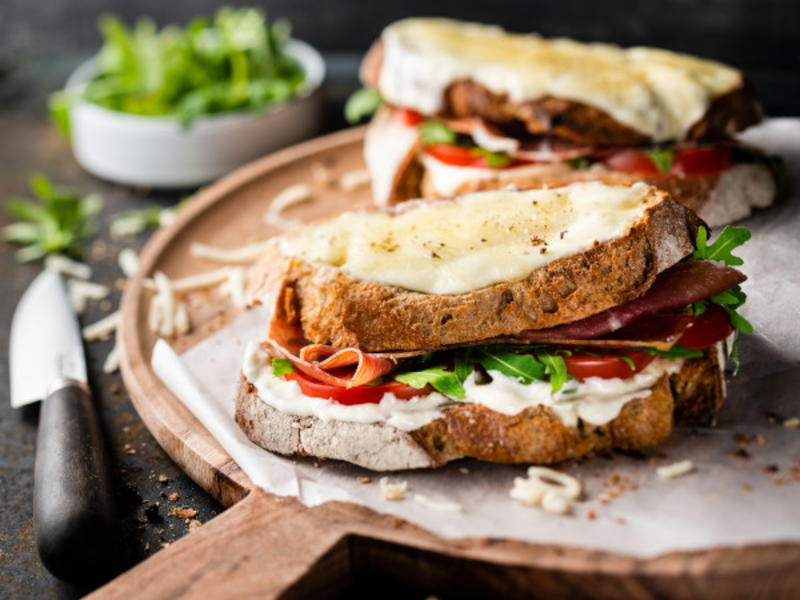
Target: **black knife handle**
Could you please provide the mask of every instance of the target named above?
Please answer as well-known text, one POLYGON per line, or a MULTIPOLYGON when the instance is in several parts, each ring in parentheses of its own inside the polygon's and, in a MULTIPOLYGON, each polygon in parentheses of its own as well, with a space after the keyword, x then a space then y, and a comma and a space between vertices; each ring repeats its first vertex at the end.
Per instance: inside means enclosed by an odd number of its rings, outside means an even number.
POLYGON ((35 465, 34 504, 34 527, 36 541, 41 561, 54 576, 67 581, 85 581, 99 578, 111 568, 115 561, 115 521, 114 500, 108 459, 100 422, 94 407, 91 393, 86 385, 76 381, 66 380, 44 400, 40 414, 35 465))

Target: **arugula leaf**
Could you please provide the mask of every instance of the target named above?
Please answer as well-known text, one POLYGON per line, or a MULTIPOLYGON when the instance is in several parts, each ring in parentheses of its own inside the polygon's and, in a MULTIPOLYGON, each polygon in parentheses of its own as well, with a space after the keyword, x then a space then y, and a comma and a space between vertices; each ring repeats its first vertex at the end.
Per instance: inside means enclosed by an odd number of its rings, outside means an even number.
POLYGON ((590 161, 588 157, 583 156, 581 157, 571 158, 566 161, 573 169, 580 170, 588 168, 590 164, 590 161))
POLYGON ((658 356, 670 359, 685 358, 698 358, 703 356, 703 352, 699 350, 695 350, 678 345, 674 345, 670 350, 662 350, 650 347, 638 347, 634 349, 650 355, 658 356))
POLYGON ((297 369, 292 362, 288 359, 282 358, 272 358, 273 375, 279 376, 293 372, 297 369))
POLYGON ((487 370, 493 370, 515 379, 524 384, 529 384, 535 381, 545 379, 546 366, 530 354, 519 354, 509 351, 501 345, 489 345, 474 348, 472 358, 487 370))
POLYGON ((550 376, 551 389, 554 393, 562 388, 568 379, 567 367, 563 357, 557 352, 549 354, 541 353, 537 354, 537 358, 545 365, 546 374, 550 376))
POLYGON ((260 9, 221 7, 213 19, 197 18, 184 28, 169 26, 159 31, 151 19, 140 19, 131 29, 115 16, 102 15, 97 24, 105 42, 97 56, 97 76, 82 89, 65 90, 50 97, 50 116, 62 132, 69 133, 69 112, 77 101, 85 100, 112 110, 141 115, 176 115, 186 126, 201 115, 240 110, 261 110, 270 105, 284 102, 302 91, 305 85, 305 74, 299 62, 284 51, 290 29, 287 22, 278 20, 270 24, 260 9))
POLYGON ((500 152, 493 152, 477 145, 472 151, 473 154, 484 157, 487 163, 490 168, 503 168, 511 162, 511 157, 504 153, 500 152))
POLYGON ((670 149, 662 149, 660 150, 654 150, 644 151, 643 154, 651 159, 653 163, 661 173, 666 174, 668 173, 674 161, 675 155, 675 151, 670 149))
POLYGON ((464 349, 457 350, 454 355, 454 371, 456 376, 462 384, 474 370, 474 362, 472 359, 472 355, 471 348, 462 348, 464 349))
POLYGON ((381 97, 377 91, 369 87, 362 87, 351 95, 346 102, 344 110, 346 119, 349 124, 355 124, 359 122, 364 118, 372 115, 379 108, 383 101, 381 97))
POLYGON ((424 370, 407 372, 400 374, 394 376, 396 380, 418 389, 422 388, 429 384, 438 391, 446 395, 462 399, 466 397, 466 392, 458 376, 454 373, 448 370, 443 366, 436 366, 424 370))
POLYGON ((440 144, 456 144, 459 138, 457 133, 441 121, 431 120, 425 120, 419 127, 420 135, 423 143, 427 145, 440 144))
POLYGON ((93 236, 97 230, 95 218, 102 206, 102 199, 96 195, 82 197, 75 191, 66 187, 54 185, 48 178, 41 174, 34 174, 30 179, 29 186, 36 200, 24 198, 11 198, 6 201, 5 208, 8 213, 17 218, 19 222, 3 227, 3 237, 8 241, 24 245, 16 254, 17 261, 25 262, 41 258, 48 254, 64 254, 79 258, 81 244, 93 236))
POLYGON ((726 226, 711 246, 707 246, 707 239, 708 233, 705 227, 701 226, 698 230, 696 248, 692 254, 692 258, 722 261, 729 266, 738 266, 744 263, 743 259, 732 255, 732 251, 743 244, 751 238, 751 233, 747 228, 726 226))

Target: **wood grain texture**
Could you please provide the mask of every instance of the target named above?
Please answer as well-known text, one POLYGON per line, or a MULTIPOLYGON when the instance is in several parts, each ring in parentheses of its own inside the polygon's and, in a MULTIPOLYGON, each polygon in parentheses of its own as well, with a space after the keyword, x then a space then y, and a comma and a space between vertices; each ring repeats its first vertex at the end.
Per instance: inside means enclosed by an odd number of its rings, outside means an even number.
MULTIPOLYGON (((142 253, 140 272, 128 282, 122 301, 122 321, 118 335, 125 383, 141 417, 170 456, 205 489, 231 509, 94 593, 93 598, 334 597, 364 574, 394 580, 410 580, 430 593, 487 596, 563 597, 702 598, 794 597, 800 586, 800 545, 768 545, 674 554, 643 560, 597 551, 493 539, 445 540, 396 518, 353 505, 332 502, 309 510, 294 499, 274 497, 256 488, 219 445, 172 394, 168 392, 148 366, 155 338, 145 326, 149 295, 143 287, 143 278, 161 269, 171 278, 216 268, 189 257, 188 248, 194 240, 222 247, 235 247, 276 233, 262 218, 270 199, 289 185, 305 182, 313 185, 312 200, 287 210, 286 217, 306 219, 334 213, 367 200, 367 190, 347 191, 335 185, 312 184, 312 164, 325 165, 335 177, 364 165, 360 157, 363 128, 338 133, 277 153, 240 170, 199 194, 180 214, 174 226, 158 232, 142 253)), ((172 344, 179 349, 189 347, 224 324, 237 313, 226 300, 211 293, 200 293, 198 302, 188 298, 194 333, 172 344)))

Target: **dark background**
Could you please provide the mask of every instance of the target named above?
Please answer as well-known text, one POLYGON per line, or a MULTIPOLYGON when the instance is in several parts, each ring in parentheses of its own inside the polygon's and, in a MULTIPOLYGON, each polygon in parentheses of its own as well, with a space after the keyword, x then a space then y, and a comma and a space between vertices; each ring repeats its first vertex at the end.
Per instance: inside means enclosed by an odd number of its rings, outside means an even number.
MULTIPOLYGON (((418 15, 445 16, 500 24, 514 31, 630 45, 652 45, 719 60, 742 69, 758 90, 768 116, 800 116, 800 1, 796 0, 560 0, 520 2, 463 1, 425 2, 418 0, 357 2, 353 0, 284 0, 258 4, 271 16, 291 19, 295 36, 321 49, 329 68, 324 97, 327 132, 345 126, 341 108, 348 95, 358 87, 356 75, 360 58, 385 25, 401 17, 418 15)), ((100 234, 86 255, 96 272, 93 280, 113 286, 120 276, 115 258, 122 244, 108 240, 107 225, 112 214, 154 202, 173 205, 181 196, 127 188, 103 182, 83 172, 46 119, 46 96, 61 87, 74 66, 96 51, 101 41, 95 25, 103 12, 115 13, 130 23, 142 15, 152 16, 160 27, 170 23, 184 24, 193 16, 213 13, 223 3, 210 0, 182 1, 156 0, 0 0, 0 204, 10 195, 28 195, 27 182, 32 171, 43 171, 55 181, 87 193, 100 192, 105 200, 100 234)), ((113 341, 87 344, 90 377, 107 435, 115 477, 120 545, 118 570, 127 570, 188 533, 187 521, 171 515, 172 508, 188 507, 197 511, 197 521, 205 523, 223 509, 173 464, 142 424, 126 393, 119 374, 103 375, 101 367, 113 341)), ((8 401, 7 347, 11 315, 18 298, 41 266, 16 264, 11 246, 0 241, 0 597, 80 597, 102 583, 103 579, 81 585, 62 584, 48 574, 39 563, 33 540, 32 487, 38 407, 13 412, 8 401)), ((91 305, 83 324, 95 321, 117 306, 120 290, 116 286, 107 306, 91 305)), ((389 586, 404 597, 421 598, 439 590, 415 590, 395 581, 389 586)), ((348 597, 357 598, 360 591, 374 590, 368 576, 354 581, 348 597)), ((123 243, 138 250, 147 241, 147 233, 123 243)), ((10 222, 0 213, 0 226, 10 222)))
MULTIPOLYGON (((485 0, 435 1, 279 0, 251 4, 262 6, 270 17, 287 17, 292 22, 295 35, 319 48, 334 61, 334 77, 355 72, 356 62, 385 25, 397 19, 412 15, 448 16, 499 24, 516 32, 538 32, 546 36, 568 36, 584 41, 614 42, 623 45, 652 45, 723 61, 744 70, 762 94, 769 115, 800 114, 800 2, 793 0, 544 0, 494 2, 485 0)), ((143 15, 152 16, 158 24, 184 23, 197 14, 211 14, 224 3, 212 0, 175 1, 155 0, 0 0, 0 64, 10 68, 20 56, 91 54, 100 42, 95 23, 100 12, 114 12, 130 22, 143 15)))

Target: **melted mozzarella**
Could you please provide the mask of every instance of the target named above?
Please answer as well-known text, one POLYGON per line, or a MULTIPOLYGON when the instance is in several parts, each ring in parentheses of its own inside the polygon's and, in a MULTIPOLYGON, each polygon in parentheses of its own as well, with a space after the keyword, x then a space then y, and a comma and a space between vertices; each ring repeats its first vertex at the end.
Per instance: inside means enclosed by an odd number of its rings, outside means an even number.
POLYGON ((436 114, 442 109, 445 90, 456 81, 470 79, 499 95, 507 94, 512 101, 533 101, 549 96, 580 102, 604 111, 619 122, 659 141, 683 138, 694 123, 702 117, 712 100, 742 85, 742 73, 719 63, 666 51, 641 47, 626 49, 604 44, 586 44, 564 39, 547 40, 535 35, 510 34, 497 27, 439 19, 414 18, 397 22, 386 28, 382 35, 384 51, 378 86, 382 97, 391 104, 415 109, 425 114, 436 114))
MULTIPOLYGON (((573 393, 553 392, 549 383, 537 382, 525 385, 494 371, 489 372, 493 379, 491 383, 478 385, 473 374, 465 381, 466 398, 462 402, 480 404, 494 411, 508 415, 518 414, 527 408, 542 406, 552 409, 565 426, 576 427, 579 419, 596 426, 604 425, 618 416, 624 405, 635 399, 647 396, 661 376, 678 372, 683 361, 657 358, 644 369, 629 379, 612 379, 590 378, 578 385, 573 393)), ((410 400, 399 400, 392 394, 386 393, 380 403, 346 406, 324 399, 307 397, 302 392, 298 384, 273 375, 269 358, 257 343, 250 343, 246 350, 243 372, 248 381, 257 388, 261 400, 283 413, 295 416, 365 423, 385 423, 404 431, 413 431, 443 416, 446 404, 452 403, 452 399, 436 392, 421 398, 410 400)))
POLYGON ((381 109, 375 116, 367 130, 364 143, 364 158, 371 176, 371 185, 374 202, 379 205, 385 205, 391 201, 396 181, 402 169, 411 158, 410 154, 414 152, 419 138, 419 132, 417 126, 408 126, 393 118, 389 109, 381 109))
POLYGON ((631 187, 609 186, 593 182, 546 190, 496 190, 463 195, 449 200, 405 204, 400 211, 372 210, 348 212, 280 238, 280 250, 283 256, 298 256, 313 264, 342 268, 355 278, 432 294, 462 294, 498 283, 518 280, 554 260, 584 252, 595 245, 626 234, 649 205, 648 198, 651 188, 641 183, 631 187))

